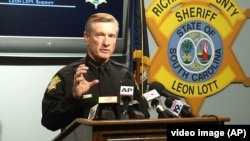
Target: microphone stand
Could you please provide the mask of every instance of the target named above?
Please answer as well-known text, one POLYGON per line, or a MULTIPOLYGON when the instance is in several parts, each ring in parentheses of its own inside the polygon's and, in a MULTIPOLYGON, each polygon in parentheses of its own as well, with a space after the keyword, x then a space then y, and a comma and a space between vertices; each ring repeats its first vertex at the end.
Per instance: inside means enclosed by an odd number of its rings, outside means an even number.
POLYGON ((125 96, 122 98, 123 104, 123 112, 121 114, 120 118, 123 119, 129 119, 128 110, 129 105, 128 107, 129 104, 128 104, 130 100, 130 97, 125 96))

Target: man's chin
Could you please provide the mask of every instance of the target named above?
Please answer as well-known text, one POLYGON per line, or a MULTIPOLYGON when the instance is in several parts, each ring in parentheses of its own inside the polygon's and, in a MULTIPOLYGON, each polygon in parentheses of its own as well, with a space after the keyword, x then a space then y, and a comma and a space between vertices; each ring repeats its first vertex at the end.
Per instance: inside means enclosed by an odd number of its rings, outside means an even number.
POLYGON ((102 54, 98 57, 101 59, 105 60, 109 59, 111 55, 109 54, 102 54))
POLYGON ((99 58, 100 62, 105 62, 109 60, 110 56, 106 57, 107 56, 103 57, 103 56, 99 58))

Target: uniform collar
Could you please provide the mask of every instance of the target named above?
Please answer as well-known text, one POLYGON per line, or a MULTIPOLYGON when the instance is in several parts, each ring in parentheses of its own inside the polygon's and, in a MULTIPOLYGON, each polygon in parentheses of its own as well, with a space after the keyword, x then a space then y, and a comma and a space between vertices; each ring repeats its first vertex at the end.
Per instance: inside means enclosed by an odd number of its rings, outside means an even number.
POLYGON ((108 75, 109 73, 109 71, 108 71, 110 68, 110 61, 106 62, 105 64, 101 64, 95 61, 88 55, 86 57, 86 63, 85 61, 86 66, 88 66, 90 70, 94 72, 95 75, 98 75, 98 69, 102 67, 103 69, 102 70, 106 71, 108 75))

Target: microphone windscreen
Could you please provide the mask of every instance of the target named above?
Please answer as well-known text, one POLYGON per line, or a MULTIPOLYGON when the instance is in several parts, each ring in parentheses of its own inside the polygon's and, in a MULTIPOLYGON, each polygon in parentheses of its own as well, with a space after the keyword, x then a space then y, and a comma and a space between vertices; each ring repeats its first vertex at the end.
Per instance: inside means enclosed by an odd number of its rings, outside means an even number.
POLYGON ((172 104, 175 99, 173 98, 172 98, 169 97, 165 99, 165 103, 166 107, 170 108, 172 105, 172 104))
POLYGON ((149 89, 150 90, 156 89, 158 92, 164 91, 162 90, 165 90, 165 87, 160 83, 155 81, 151 83, 150 82, 149 89))
POLYGON ((126 86, 134 86, 134 84, 132 80, 134 79, 131 78, 131 74, 128 72, 126 72, 123 77, 122 80, 121 85, 126 86))
POLYGON ((159 95, 166 97, 166 98, 170 98, 171 96, 171 100, 173 98, 178 100, 182 99, 178 97, 173 94, 165 89, 164 85, 156 81, 155 81, 153 82, 149 85, 149 90, 153 90, 154 89, 159 93, 161 94, 159 95))
POLYGON ((104 110, 101 111, 101 119, 104 120, 111 120, 115 119, 115 115, 113 111, 104 109, 104 110))

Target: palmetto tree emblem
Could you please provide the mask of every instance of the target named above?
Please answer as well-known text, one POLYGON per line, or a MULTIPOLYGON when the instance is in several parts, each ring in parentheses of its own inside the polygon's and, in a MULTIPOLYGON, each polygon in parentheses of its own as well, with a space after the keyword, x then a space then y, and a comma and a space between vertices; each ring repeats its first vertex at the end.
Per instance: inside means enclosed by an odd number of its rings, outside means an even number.
POLYGON ((187 64, 191 62, 192 56, 191 57, 190 53, 193 49, 193 43, 188 40, 184 41, 181 45, 181 49, 184 53, 183 57, 182 55, 183 62, 187 64))

